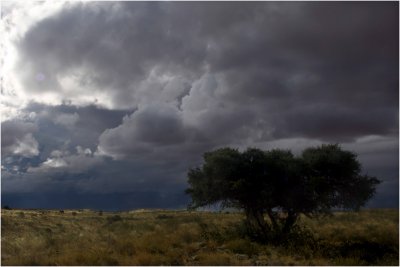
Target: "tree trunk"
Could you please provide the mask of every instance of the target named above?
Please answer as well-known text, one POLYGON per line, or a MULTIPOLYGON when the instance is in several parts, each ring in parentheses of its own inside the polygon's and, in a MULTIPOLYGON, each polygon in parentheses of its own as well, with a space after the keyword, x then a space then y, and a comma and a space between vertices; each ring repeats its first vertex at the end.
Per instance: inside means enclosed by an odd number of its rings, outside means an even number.
POLYGON ((291 229, 292 227, 296 222, 298 215, 297 213, 290 211, 289 211, 282 230, 283 233, 288 233, 291 229))
POLYGON ((279 229, 279 226, 277 221, 274 215, 272 210, 270 208, 269 210, 268 208, 267 213, 271 221, 272 225, 275 230, 279 229))
POLYGON ((259 210, 253 209, 247 209, 245 210, 246 214, 246 219, 248 223, 252 230, 257 232, 257 234, 260 234, 265 237, 267 234, 269 230, 269 226, 268 225, 264 219, 263 212, 259 210))

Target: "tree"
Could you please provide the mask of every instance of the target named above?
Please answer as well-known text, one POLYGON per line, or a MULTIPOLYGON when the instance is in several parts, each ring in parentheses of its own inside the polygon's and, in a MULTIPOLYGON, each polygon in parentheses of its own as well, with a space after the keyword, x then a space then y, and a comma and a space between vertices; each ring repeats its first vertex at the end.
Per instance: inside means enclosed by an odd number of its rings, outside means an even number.
POLYGON ((243 152, 230 148, 223 148, 204 154, 204 164, 200 167, 188 170, 188 182, 190 186, 186 191, 192 198, 189 208, 196 208, 221 202, 226 207, 235 207, 244 210, 248 227, 252 229, 261 236, 266 236, 272 232, 288 233, 296 222, 300 214, 312 216, 330 213, 332 209, 337 208, 357 210, 364 205, 374 195, 376 186, 381 182, 377 179, 366 175, 360 175, 361 168, 356 155, 351 152, 342 150, 338 145, 324 145, 307 149, 299 156, 294 156, 289 150, 278 150, 264 151, 254 148, 250 148, 243 152), (265 220, 266 214, 270 220, 265 220))

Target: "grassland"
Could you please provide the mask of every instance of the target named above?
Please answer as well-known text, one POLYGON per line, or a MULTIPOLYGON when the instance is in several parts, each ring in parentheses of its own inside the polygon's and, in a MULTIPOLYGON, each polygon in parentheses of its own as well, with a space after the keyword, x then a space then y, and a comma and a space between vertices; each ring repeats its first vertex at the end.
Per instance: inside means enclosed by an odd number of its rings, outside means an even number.
POLYGON ((385 210, 368 210, 355 213, 345 212, 337 212, 333 216, 320 219, 301 218, 299 225, 302 230, 280 245, 261 244, 248 240, 243 234, 241 226, 243 215, 239 213, 224 213, 173 211, 137 211, 113 213, 101 213, 89 210, 64 212, 39 210, 2 210, 1 218, 2 222, 1 255, 2 265, 399 265, 399 259, 399 215, 398 210, 385 210))

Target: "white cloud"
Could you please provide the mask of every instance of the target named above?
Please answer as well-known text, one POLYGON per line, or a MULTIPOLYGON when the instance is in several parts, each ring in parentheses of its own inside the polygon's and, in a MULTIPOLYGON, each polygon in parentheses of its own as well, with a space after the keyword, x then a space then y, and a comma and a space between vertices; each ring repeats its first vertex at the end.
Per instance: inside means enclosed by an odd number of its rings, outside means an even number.
POLYGON ((92 151, 88 148, 84 149, 80 146, 77 146, 76 149, 78 155, 88 155, 88 156, 92 155, 92 151))
POLYGON ((131 156, 146 152, 152 151, 155 146, 166 146, 179 144, 185 142, 185 131, 180 112, 175 106, 166 104, 151 104, 143 106, 139 106, 139 109, 129 116, 124 117, 122 124, 115 128, 106 130, 99 138, 99 142, 98 153, 111 155, 116 158, 131 156))
POLYGON ((23 139, 17 139, 15 144, 14 144, 9 148, 12 153, 18 155, 29 157, 35 156, 39 154, 38 145, 38 143, 31 133, 28 133, 21 138, 23 139))
POLYGON ((99 155, 92 155, 90 148, 83 148, 79 146, 76 148, 77 152, 73 154, 71 152, 63 150, 55 150, 50 153, 50 157, 45 160, 42 164, 36 167, 28 167, 28 173, 35 173, 45 175, 51 175, 51 174, 64 172, 72 174, 84 173, 84 172, 89 170, 95 166, 102 163, 104 158, 99 155))
POLYGON ((18 155, 26 157, 30 157, 35 156, 39 154, 38 146, 39 146, 37 141, 33 135, 33 133, 37 131, 37 126, 30 122, 24 122, 19 120, 17 121, 7 121, 2 124, 1 139, 2 155, 8 156, 9 155, 18 155))
POLYGON ((66 161, 60 158, 48 158, 42 165, 43 167, 56 168, 67 166, 67 165, 66 161))
MULTIPOLYGON (((2 9, 2 19, 0 25, 0 34, 2 37, 2 47, 1 51, 2 65, 1 77, 2 81, 1 87, 2 95, 0 102, 0 107, 2 112, 1 121, 5 121, 20 115, 20 109, 27 105, 32 98, 24 89, 18 74, 20 69, 17 65, 20 56, 17 50, 16 45, 30 28, 39 21, 59 11, 65 4, 65 2, 59 1, 5 1, 1 3, 2 9)), ((41 102, 47 98, 35 99, 41 102)))
POLYGON ((57 124, 62 125, 68 128, 70 128, 74 126, 79 119, 79 116, 76 112, 72 114, 60 114, 53 118, 53 121, 57 124))

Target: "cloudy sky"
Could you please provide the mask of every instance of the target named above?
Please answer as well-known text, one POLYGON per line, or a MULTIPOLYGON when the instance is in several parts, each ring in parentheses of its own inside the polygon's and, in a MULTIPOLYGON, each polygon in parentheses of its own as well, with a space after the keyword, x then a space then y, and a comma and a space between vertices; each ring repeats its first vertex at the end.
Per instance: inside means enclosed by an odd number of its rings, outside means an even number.
POLYGON ((337 143, 358 154, 364 173, 383 179, 376 196, 370 203, 371 207, 398 207, 399 173, 399 94, 399 48, 398 2, 68 2, 54 1, 49 2, 2 2, 1 33, 3 37, 1 85, 1 181, 2 203, 15 207, 122 209, 159 207, 164 208, 184 208, 189 200, 185 194, 187 169, 200 165, 203 152, 225 146, 243 149, 250 146, 263 149, 284 148, 299 154, 305 147, 328 143, 337 143))

